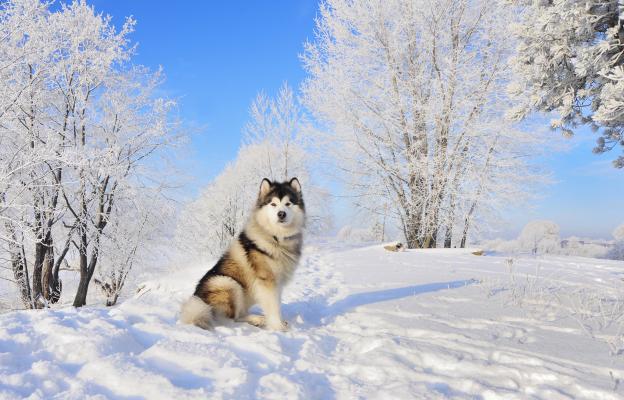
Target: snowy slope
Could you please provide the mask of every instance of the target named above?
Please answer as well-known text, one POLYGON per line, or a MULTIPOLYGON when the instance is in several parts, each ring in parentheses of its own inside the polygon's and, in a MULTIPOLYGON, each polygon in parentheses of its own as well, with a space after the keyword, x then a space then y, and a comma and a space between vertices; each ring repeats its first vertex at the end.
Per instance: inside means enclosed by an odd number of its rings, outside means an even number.
POLYGON ((179 303, 190 294, 197 279, 205 272, 206 265, 185 268, 145 283, 139 295, 113 308, 58 309, 42 312, 16 312, 0 315, 0 399, 28 398, 35 399, 106 399, 299 398, 303 399, 400 398, 561 398, 616 399, 624 397, 624 354, 611 354, 607 343, 616 336, 618 324, 591 331, 593 321, 574 318, 565 309, 575 303, 553 305, 549 293, 576 293, 577 288, 611 299, 618 295, 624 275, 624 263, 569 257, 515 259, 511 265, 504 256, 477 257, 464 250, 437 250, 390 253, 378 246, 350 249, 321 244, 305 248, 305 257, 292 284, 285 290, 284 313, 292 329, 284 334, 265 331, 243 324, 231 324, 209 332, 175 323, 179 303))

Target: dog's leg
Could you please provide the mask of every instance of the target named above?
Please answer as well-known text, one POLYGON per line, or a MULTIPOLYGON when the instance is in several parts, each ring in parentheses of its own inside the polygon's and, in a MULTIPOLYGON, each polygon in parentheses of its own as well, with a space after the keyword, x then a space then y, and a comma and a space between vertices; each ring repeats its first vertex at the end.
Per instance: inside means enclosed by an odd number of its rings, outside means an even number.
POLYGON ((265 328, 273 330, 286 330, 287 324, 282 320, 280 308, 280 300, 279 291, 273 285, 259 284, 256 288, 256 294, 258 303, 264 312, 265 320, 265 328))

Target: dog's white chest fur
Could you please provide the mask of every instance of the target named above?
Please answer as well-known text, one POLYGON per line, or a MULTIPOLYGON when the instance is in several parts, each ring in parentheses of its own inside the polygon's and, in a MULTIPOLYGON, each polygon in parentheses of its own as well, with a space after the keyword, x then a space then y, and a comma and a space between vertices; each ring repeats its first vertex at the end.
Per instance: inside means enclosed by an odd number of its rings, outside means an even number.
POLYGON ((274 237, 269 240, 262 240, 273 260, 273 262, 269 264, 280 285, 287 283, 292 279, 300 258, 299 250, 301 245, 300 241, 300 237, 287 239, 274 237))

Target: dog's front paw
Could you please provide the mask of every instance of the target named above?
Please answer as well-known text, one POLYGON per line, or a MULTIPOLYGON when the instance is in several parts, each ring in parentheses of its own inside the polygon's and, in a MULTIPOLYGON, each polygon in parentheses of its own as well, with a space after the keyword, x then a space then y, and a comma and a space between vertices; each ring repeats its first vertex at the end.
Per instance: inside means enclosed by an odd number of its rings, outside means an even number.
POLYGON ((280 331, 284 332, 288 330, 289 326, 288 322, 284 321, 276 321, 274 322, 270 322, 272 323, 267 322, 266 327, 267 329, 275 331, 280 331))
POLYGON ((265 325, 265 317, 261 315, 258 315, 253 314, 246 316, 244 319, 244 321, 254 326, 259 327, 264 327, 265 325))

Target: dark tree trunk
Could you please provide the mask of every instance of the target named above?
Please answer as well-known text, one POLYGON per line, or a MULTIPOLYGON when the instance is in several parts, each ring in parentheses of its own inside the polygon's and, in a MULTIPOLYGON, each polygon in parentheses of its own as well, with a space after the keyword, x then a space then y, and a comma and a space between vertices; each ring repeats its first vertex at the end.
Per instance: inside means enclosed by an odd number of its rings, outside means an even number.
POLYGON ((35 258, 33 267, 32 286, 32 297, 34 301, 35 308, 43 308, 44 304, 43 299, 43 284, 42 286, 43 278, 43 266, 44 260, 47 250, 45 245, 40 239, 35 245, 35 258))
MULTIPOLYGON (((91 245, 92 248, 90 257, 87 256, 88 240, 85 232, 81 233, 80 258, 80 280, 78 290, 77 290, 73 305, 76 307, 80 307, 86 305, 86 300, 89 284, 92 278, 98 261, 100 241, 99 236, 94 239, 91 245)), ((99 225, 102 229, 104 225, 99 225)))
MULTIPOLYGON (((20 293, 20 299, 25 307, 25 308, 30 309, 34 307, 27 262, 23 244, 19 244, 18 236, 14 227, 10 222, 5 222, 5 228, 9 235, 9 240, 8 251, 10 256, 11 268, 20 293)), ((0 199, 4 201, 4 195, 0 193, 0 199)))
POLYGON ((464 228, 460 245, 460 248, 466 248, 467 236, 469 229, 470 221, 470 217, 474 208, 476 203, 471 207, 471 209, 468 215, 465 220, 464 224, 464 228))
POLYGON ((419 248, 420 244, 415 233, 416 232, 406 232, 405 234, 408 248, 411 249, 419 248))
POLYGON ((33 292, 32 296, 35 301, 36 308, 41 308, 45 306, 46 302, 56 302, 60 293, 58 290, 58 283, 55 279, 54 270, 54 254, 53 241, 50 231, 35 245, 35 261, 33 269, 33 292))
POLYGON ((460 245, 460 248, 465 248, 466 244, 467 237, 466 233, 466 231, 462 237, 460 245))
POLYGON ((88 241, 86 231, 86 226, 82 225, 79 230, 80 239, 79 254, 80 280, 73 304, 74 307, 81 307, 86 305, 86 298, 91 277, 88 268, 88 258, 87 254, 88 248, 88 241))
POLYGON ((452 227, 450 226, 449 225, 446 229, 445 233, 444 248, 451 248, 452 244, 452 227))
POLYGON ((404 222, 403 227, 404 235, 406 239, 408 248, 411 249, 419 248, 421 244, 418 239, 419 237, 419 222, 413 213, 408 213, 404 222))
POLYGON ((86 274, 81 273, 79 284, 73 304, 74 307, 81 307, 86 305, 86 300, 88 289, 90 278, 86 274))
POLYGON ((99 188, 97 218, 95 225, 95 234, 89 243, 88 234, 88 226, 89 222, 88 218, 87 201, 83 185, 81 204, 80 217, 74 213, 79 219, 76 224, 78 228, 79 240, 80 278, 79 286, 73 304, 76 308, 86 305, 86 300, 89 284, 93 276, 99 257, 101 235, 106 226, 113 206, 114 193, 118 183, 113 184, 108 194, 106 189, 109 187, 110 175, 103 179, 99 188), (89 246, 91 254, 88 256, 89 246))
POLYGON ((50 239, 46 243, 46 247, 43 261, 42 266, 42 292, 43 296, 47 301, 51 300, 54 289, 53 273, 54 265, 54 249, 52 239, 50 235, 50 239))
POLYGON ((25 308, 30 309, 34 306, 32 299, 31 287, 29 282, 28 269, 23 253, 19 248, 15 247, 11 253, 11 263, 14 276, 20 292, 20 298, 25 308))
POLYGON ((97 261, 97 254, 92 254, 91 260, 85 271, 81 269, 79 285, 76 294, 73 304, 74 307, 81 307, 86 305, 86 299, 90 282, 92 278, 95 268, 97 261))
POLYGON ((435 231, 431 234, 428 234, 424 239, 422 247, 425 248, 436 248, 437 244, 436 241, 437 231, 435 231))

